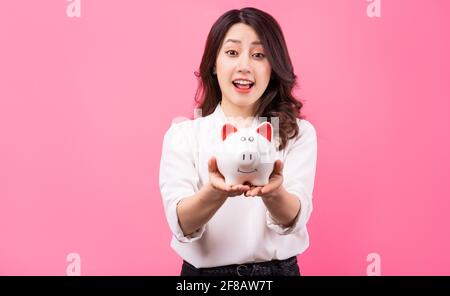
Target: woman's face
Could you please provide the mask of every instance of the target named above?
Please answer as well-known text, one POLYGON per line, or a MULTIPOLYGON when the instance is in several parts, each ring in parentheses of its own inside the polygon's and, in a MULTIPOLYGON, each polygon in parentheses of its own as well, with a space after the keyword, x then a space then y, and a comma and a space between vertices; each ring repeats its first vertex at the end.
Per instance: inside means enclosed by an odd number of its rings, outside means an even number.
POLYGON ((230 104, 236 107, 252 108, 267 88, 271 74, 271 68, 259 39, 253 28, 243 23, 237 23, 230 28, 225 37, 217 57, 216 64, 216 71, 218 80, 222 94, 222 101, 226 101, 225 103, 230 104))

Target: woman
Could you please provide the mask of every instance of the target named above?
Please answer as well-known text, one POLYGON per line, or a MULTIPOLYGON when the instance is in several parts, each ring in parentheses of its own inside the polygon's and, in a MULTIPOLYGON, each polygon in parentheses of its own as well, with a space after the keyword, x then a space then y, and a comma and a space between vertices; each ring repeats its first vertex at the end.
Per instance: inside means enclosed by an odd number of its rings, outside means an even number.
POLYGON ((227 11, 214 23, 208 36, 198 75, 199 85, 196 97, 202 112, 202 117, 172 125, 165 135, 160 168, 160 185, 166 216, 173 235, 171 246, 183 259, 181 275, 300 275, 296 256, 307 249, 309 241, 306 225, 312 210, 312 196, 316 166, 317 141, 314 127, 300 116, 301 103, 293 97, 292 92, 296 79, 281 29, 275 19, 263 11, 253 8, 227 11), (277 160, 267 186, 255 186, 249 184, 227 185, 217 167, 215 155, 221 143, 220 130, 225 122, 240 127, 256 127, 261 117, 278 123, 277 160))

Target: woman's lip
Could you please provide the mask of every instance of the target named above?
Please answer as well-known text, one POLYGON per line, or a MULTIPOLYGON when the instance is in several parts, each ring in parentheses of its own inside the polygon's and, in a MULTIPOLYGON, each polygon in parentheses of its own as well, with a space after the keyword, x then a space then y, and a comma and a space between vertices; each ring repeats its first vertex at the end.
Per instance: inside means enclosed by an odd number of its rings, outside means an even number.
POLYGON ((238 92, 241 93, 247 93, 251 92, 254 86, 254 85, 251 87, 247 89, 241 89, 237 88, 234 84, 232 84, 234 89, 238 92))

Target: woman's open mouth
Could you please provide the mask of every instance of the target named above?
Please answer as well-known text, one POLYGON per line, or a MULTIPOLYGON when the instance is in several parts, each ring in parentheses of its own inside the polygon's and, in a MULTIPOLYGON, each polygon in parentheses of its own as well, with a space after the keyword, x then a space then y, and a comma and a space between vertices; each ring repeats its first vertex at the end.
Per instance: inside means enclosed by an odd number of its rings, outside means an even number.
POLYGON ((240 79, 237 79, 232 82, 236 91, 242 93, 246 93, 250 92, 255 83, 253 81, 240 79))

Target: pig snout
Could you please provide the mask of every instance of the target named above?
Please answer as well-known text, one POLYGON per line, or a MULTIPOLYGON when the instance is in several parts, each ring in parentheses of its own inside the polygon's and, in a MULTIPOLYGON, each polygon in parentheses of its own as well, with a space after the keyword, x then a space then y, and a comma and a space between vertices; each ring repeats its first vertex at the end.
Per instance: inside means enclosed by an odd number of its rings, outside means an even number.
POLYGON ((245 168, 253 168, 258 164, 259 160, 259 153, 252 151, 245 151, 241 153, 240 152, 238 162, 240 167, 245 168))

